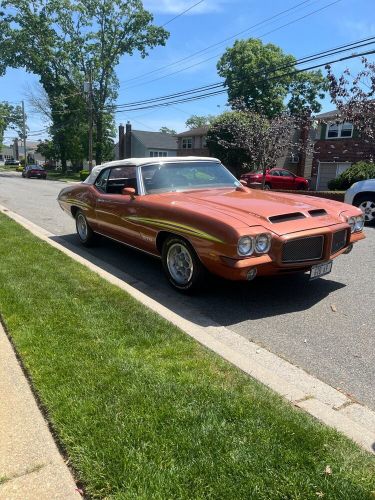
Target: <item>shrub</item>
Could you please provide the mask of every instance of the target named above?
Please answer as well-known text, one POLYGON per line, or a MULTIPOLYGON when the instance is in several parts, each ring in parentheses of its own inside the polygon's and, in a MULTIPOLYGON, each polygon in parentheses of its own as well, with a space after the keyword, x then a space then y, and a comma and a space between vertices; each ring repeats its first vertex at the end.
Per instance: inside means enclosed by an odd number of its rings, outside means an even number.
POLYGON ((347 190, 353 183, 371 178, 375 178, 375 163, 362 161, 355 164, 350 167, 337 178, 330 181, 328 185, 329 189, 334 190, 347 190))
POLYGON ((84 170, 80 170, 79 175, 80 173, 80 180, 83 181, 88 177, 90 172, 89 171, 89 170, 82 169, 84 170))

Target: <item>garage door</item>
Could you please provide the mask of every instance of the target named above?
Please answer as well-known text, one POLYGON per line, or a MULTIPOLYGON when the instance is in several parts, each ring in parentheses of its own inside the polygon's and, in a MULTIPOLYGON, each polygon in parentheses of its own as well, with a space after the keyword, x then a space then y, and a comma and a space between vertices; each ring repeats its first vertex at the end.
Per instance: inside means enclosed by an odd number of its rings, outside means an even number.
POLYGON ((319 168, 318 183, 317 190, 328 190, 328 182, 336 177, 342 173, 351 166, 351 163, 345 162, 347 163, 337 163, 329 162, 325 163, 323 162, 319 164, 319 168))

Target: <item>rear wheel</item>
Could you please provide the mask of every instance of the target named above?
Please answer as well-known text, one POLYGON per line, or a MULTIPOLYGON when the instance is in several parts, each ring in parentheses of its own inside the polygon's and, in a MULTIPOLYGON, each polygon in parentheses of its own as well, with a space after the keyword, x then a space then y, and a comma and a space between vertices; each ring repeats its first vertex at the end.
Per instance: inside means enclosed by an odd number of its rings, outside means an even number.
POLYGON ((78 210, 76 214, 76 227, 77 233, 81 243, 86 246, 90 246, 94 243, 95 239, 95 234, 90 227, 84 214, 81 210, 78 210))
POLYGON ((369 224, 375 224, 375 194, 368 193, 370 194, 365 194, 357 196, 355 199, 354 205, 361 209, 363 213, 365 218, 365 222, 369 224))
POLYGON ((197 289, 202 285, 205 273, 205 269, 199 260, 193 248, 188 242, 181 238, 177 237, 169 237, 164 243, 162 250, 162 259, 163 267, 169 282, 176 290, 187 293, 197 289))

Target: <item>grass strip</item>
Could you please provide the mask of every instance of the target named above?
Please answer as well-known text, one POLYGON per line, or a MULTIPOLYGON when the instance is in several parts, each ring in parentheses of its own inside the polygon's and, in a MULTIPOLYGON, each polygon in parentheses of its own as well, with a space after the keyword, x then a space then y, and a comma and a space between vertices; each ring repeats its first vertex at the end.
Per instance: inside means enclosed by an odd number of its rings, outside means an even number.
POLYGON ((47 178, 50 180, 56 180, 66 182, 76 181, 80 181, 80 176, 79 172, 68 172, 70 173, 64 172, 66 173, 60 172, 56 172, 47 170, 47 178))
POLYGON ((315 499, 321 497, 333 499, 371 499, 375 488, 375 460, 342 435, 320 424, 197 343, 119 289, 34 236, 0 213, 0 312, 57 434, 67 450, 71 462, 90 497, 121 499, 214 498, 227 499, 315 499), (328 464, 332 473, 325 472, 328 464))

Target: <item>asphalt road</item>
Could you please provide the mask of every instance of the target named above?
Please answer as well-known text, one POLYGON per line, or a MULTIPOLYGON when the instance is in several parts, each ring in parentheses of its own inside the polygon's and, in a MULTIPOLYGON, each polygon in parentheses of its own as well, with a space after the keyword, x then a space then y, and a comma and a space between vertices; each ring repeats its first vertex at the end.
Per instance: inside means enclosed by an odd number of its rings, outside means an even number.
POLYGON ((262 278, 250 283, 234 283, 214 279, 207 290, 193 297, 185 297, 171 290, 165 281, 159 260, 103 238, 99 245, 89 250, 83 249, 76 238, 74 221, 62 212, 56 201, 57 195, 64 183, 21 178, 20 174, 0 172, 0 204, 4 205, 54 234, 73 250, 120 277, 125 278, 131 284, 180 314, 203 324, 217 324, 225 326, 246 338, 259 344, 322 380, 375 410, 375 292, 375 228, 366 228, 367 239, 359 243, 349 255, 343 255, 334 261, 332 274, 311 282, 303 277, 262 278))

